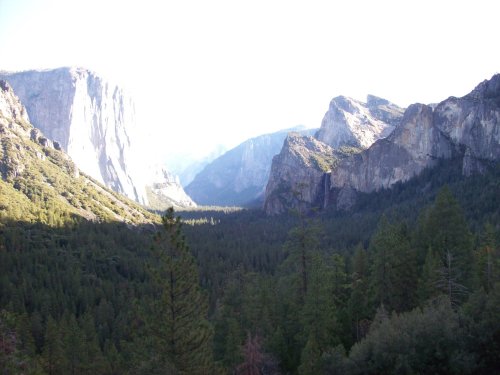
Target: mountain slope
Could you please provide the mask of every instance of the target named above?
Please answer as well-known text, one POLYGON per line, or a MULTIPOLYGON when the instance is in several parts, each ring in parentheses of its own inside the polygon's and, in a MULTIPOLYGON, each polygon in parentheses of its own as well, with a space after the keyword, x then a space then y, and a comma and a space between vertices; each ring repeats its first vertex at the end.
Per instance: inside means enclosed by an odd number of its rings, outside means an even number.
MULTIPOLYGON (((356 192, 370 192, 390 187, 396 183, 405 181, 436 165, 439 160, 460 157, 462 161, 463 174, 468 175, 485 170, 493 162, 500 159, 500 75, 496 74, 491 80, 481 83, 469 94, 460 99, 452 97, 432 107, 422 104, 412 104, 405 112, 401 119, 393 118, 398 124, 388 137, 375 141, 369 148, 341 159, 328 173, 329 190, 327 194, 323 180, 299 177, 305 172, 304 167, 296 166, 294 185, 310 185, 313 190, 322 191, 328 204, 344 210, 355 204, 356 192)), ((283 212, 290 208, 298 208, 297 202, 289 201, 289 205, 276 209, 268 209, 276 206, 268 204, 268 200, 276 200, 278 196, 286 197, 290 190, 270 191, 266 192, 266 211, 270 214, 283 212)), ((332 112, 339 113, 338 108, 358 108, 356 103, 343 98, 335 98, 332 112)), ((326 205, 318 204, 317 199, 311 199, 306 206, 322 208, 326 205)), ((349 142, 349 138, 342 135, 349 134, 341 131, 335 141, 349 142)), ((270 182, 279 178, 279 172, 270 175, 270 182)), ((344 130, 348 128, 344 122, 342 126, 344 130)), ((279 171, 279 167, 273 167, 273 171, 279 171)))
POLYGON ((325 143, 334 148, 345 146, 351 146, 361 148, 367 148, 377 140, 388 136, 394 129, 401 119, 404 110, 384 99, 369 95, 366 103, 344 96, 340 96, 333 99, 330 103, 329 108, 324 117, 320 128, 315 137, 320 141, 325 143))
POLYGON ((293 132, 288 134, 280 153, 273 158, 270 177, 266 187, 264 210, 270 214, 284 213, 291 207, 303 210, 311 206, 323 207, 327 204, 329 185, 329 172, 340 160, 350 154, 354 150, 346 148, 341 150, 336 150, 310 136, 304 136, 293 132))
MULTIPOLYGON (((314 139, 305 137, 302 139, 296 135, 287 139, 284 143, 279 156, 272 160, 271 173, 266 188, 264 208, 268 214, 276 214, 286 212, 291 208, 305 210, 309 207, 325 208, 329 204, 330 196, 329 192, 330 179, 329 174, 332 168, 336 166, 340 160, 369 147, 377 140, 388 136, 396 128, 402 117, 403 110, 397 106, 384 99, 369 95, 366 103, 344 96, 333 98, 324 117, 320 128, 316 133, 314 139), (311 158, 323 161, 321 166, 304 161, 311 158), (301 198, 296 196, 299 191, 301 198)), ((345 200, 349 201, 351 195, 347 191, 343 196, 345 200)))
POLYGON ((157 210, 165 210, 172 206, 186 208, 192 208, 196 207, 196 203, 186 194, 180 183, 179 178, 168 171, 164 168, 160 167, 156 167, 154 173, 152 173, 151 181, 146 186, 146 190, 149 208, 157 210))
POLYGON ((26 107, 33 125, 42 131, 49 138, 59 142, 63 150, 67 152, 80 169, 105 185, 141 203, 145 203, 144 190, 138 178, 130 168, 132 140, 130 134, 136 126, 134 103, 130 96, 126 95, 119 87, 107 81, 90 71, 80 68, 61 68, 47 71, 30 71, 7 74, 3 74, 3 78, 7 80, 26 107))
POLYGON ((269 175, 273 156, 279 153, 287 134, 292 128, 274 133, 264 135, 247 140, 236 147, 228 151, 205 167, 186 188, 186 192, 192 197, 195 202, 206 205, 244 205, 261 198, 264 192, 269 175))
POLYGON ((405 181, 418 174, 425 168, 433 167, 439 159, 447 159, 457 155, 463 159, 463 175, 469 175, 477 171, 481 172, 485 166, 500 158, 500 75, 496 75, 491 80, 483 82, 469 94, 461 98, 452 97, 438 104, 435 108, 421 104, 414 104, 408 108, 400 125, 388 138, 377 142, 367 150, 344 161, 331 173, 331 188, 340 190, 351 189, 363 192, 368 192, 389 187, 398 181, 405 181))
MULTIPOLYGON (((151 188, 152 184, 164 183, 163 177, 158 181, 150 181, 156 175, 153 170, 150 176, 143 172, 151 171, 149 153, 142 151, 137 141, 139 129, 136 121, 135 106, 131 97, 118 86, 106 80, 95 73, 83 68, 59 68, 59 69, 40 71, 27 71, 15 73, 0 73, 0 78, 5 78, 12 86, 26 107, 33 125, 39 129, 49 138, 58 142, 63 150, 67 152, 80 169, 108 187, 146 206, 150 206, 148 199, 152 199, 156 206, 156 202, 165 198, 164 192, 158 197, 151 188)), ((167 194, 173 194, 172 201, 178 201, 175 197, 185 194, 179 183, 175 186, 171 184, 167 194)))
POLYGON ((157 218, 143 209, 137 204, 106 188, 92 178, 82 173, 65 153, 55 148, 53 143, 29 123, 27 112, 6 81, 0 81, 0 169, 1 173, 0 188, 0 217, 18 220, 43 222, 52 225, 58 225, 81 218, 94 221, 121 221, 133 224, 156 222, 157 218))

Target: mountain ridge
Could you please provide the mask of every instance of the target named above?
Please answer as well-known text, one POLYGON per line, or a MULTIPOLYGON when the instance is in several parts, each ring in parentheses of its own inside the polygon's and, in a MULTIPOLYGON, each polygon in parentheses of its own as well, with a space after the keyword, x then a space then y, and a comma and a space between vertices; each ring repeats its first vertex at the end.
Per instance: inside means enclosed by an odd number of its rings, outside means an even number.
MULTIPOLYGON (((480 83, 473 91, 461 98, 451 97, 435 105, 413 104, 408 107, 393 131, 387 137, 376 140, 370 147, 341 159, 329 172, 325 171, 322 181, 328 180, 328 193, 324 187, 318 188, 319 181, 302 181, 298 178, 290 178, 289 186, 312 183, 311 189, 321 191, 325 201, 339 209, 348 209, 353 206, 356 198, 356 192, 370 192, 388 188, 398 182, 404 182, 417 175, 427 168, 432 168, 438 160, 460 156, 463 161, 463 175, 469 175, 484 170, 487 164, 500 158, 500 74, 480 83)), ((269 214, 277 214, 299 206, 305 211, 315 207, 324 208, 325 204, 317 205, 318 197, 309 200, 305 207, 291 201, 289 205, 278 208, 267 201, 279 199, 280 195, 271 190, 266 193, 265 211, 269 214)), ((271 174, 269 184, 277 185, 272 180, 280 176, 271 174)), ((295 166, 300 169, 300 162, 295 166)))
POLYGON ((30 125, 27 112, 9 84, 5 81, 0 80, 0 169, 1 173, 0 188, 1 203, 0 216, 18 220, 46 222, 50 225, 60 225, 82 219, 90 221, 120 221, 131 225, 152 223, 159 220, 134 202, 107 188, 94 179, 79 170, 70 157, 61 150, 39 130, 30 125))
POLYGON ((186 192, 192 197, 195 202, 205 205, 222 205, 229 206, 254 204, 254 202, 262 199, 271 167, 271 160, 280 150, 288 132, 294 130, 310 133, 314 131, 300 127, 296 127, 266 134, 246 140, 217 158, 207 165, 186 188, 186 192))

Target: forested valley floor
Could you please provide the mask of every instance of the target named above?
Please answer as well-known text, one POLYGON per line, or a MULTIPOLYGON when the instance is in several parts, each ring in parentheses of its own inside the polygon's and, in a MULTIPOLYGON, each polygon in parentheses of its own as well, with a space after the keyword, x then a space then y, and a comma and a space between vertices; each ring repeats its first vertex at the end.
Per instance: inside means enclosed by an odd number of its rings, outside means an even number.
POLYGON ((494 374, 500 367, 500 165, 492 165, 488 173, 463 178, 459 161, 446 161, 409 181, 380 192, 360 195, 352 212, 325 211, 269 217, 259 210, 216 210, 165 212, 162 225, 127 225, 116 222, 90 222, 58 212, 42 219, 26 221, 0 212, 0 373, 5 374, 404 374, 494 374))

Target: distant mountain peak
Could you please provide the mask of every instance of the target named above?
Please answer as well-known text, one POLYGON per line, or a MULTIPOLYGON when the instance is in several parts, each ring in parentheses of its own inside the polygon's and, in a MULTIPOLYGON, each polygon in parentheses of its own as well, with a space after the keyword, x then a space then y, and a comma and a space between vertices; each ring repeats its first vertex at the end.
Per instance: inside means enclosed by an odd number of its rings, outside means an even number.
MULTIPOLYGON (((301 158, 294 157, 292 164, 282 157, 274 159, 266 196, 265 209, 270 214, 284 212, 292 207, 300 209, 332 205, 340 209, 347 209, 354 203, 357 192, 370 192, 391 187, 398 182, 404 182, 421 173, 424 169, 433 167, 442 159, 456 158, 462 161, 462 172, 464 176, 484 171, 500 159, 500 74, 481 83, 470 93, 461 98, 451 97, 436 105, 411 104, 402 115, 400 108, 382 99, 368 97, 366 104, 347 97, 336 97, 332 101, 317 137, 324 142, 337 145, 358 143, 363 146, 362 138, 357 138, 359 129, 369 130, 380 122, 391 124, 391 119, 398 123, 388 137, 380 137, 362 151, 339 158, 330 170, 318 175, 314 170, 313 165, 300 162, 301 158), (293 186, 308 186, 307 200, 298 201, 290 198, 293 186)), ((297 142, 288 141, 279 155, 293 155, 297 142)), ((307 155, 308 151, 314 152, 315 148, 308 144, 299 155, 307 155)))
POLYGON ((281 130, 274 133, 266 134, 249 139, 215 159, 196 175, 195 179, 186 187, 186 191, 198 204, 230 206, 247 205, 253 205, 263 199, 266 184, 268 180, 273 157, 280 152, 287 134, 292 130, 298 131, 302 134, 315 132, 312 130, 308 130, 301 127, 295 127, 289 129, 281 130))
POLYGON ((468 97, 478 99, 496 99, 500 98, 500 74, 494 74, 490 80, 485 80, 476 86, 474 90, 465 97, 468 97))
POLYGON ((330 103, 329 108, 324 117, 320 128, 316 135, 317 139, 335 148, 346 145, 356 147, 367 148, 378 139, 388 136, 399 122, 404 110, 384 99, 369 95, 366 103, 360 101, 346 96, 338 96, 332 99, 330 103))

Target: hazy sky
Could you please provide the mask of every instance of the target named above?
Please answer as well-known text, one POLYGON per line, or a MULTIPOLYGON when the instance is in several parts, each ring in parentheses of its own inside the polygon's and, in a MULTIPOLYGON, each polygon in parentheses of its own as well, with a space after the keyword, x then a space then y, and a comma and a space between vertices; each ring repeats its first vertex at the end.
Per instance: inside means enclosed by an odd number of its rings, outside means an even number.
POLYGON ((374 1, 343 1, 203 0, 197 1, 103 0, 0 0, 0 69, 16 70, 76 65, 89 68, 125 87, 135 97, 145 133, 154 135, 150 142, 162 143, 171 152, 204 153, 219 143, 232 146, 252 136, 302 124, 318 128, 331 98, 341 94, 363 99, 369 93, 383 97, 403 106, 416 102, 438 102, 451 95, 461 96, 473 89, 477 83, 500 71, 499 22, 500 2, 492 0, 456 1, 374 1))

